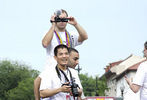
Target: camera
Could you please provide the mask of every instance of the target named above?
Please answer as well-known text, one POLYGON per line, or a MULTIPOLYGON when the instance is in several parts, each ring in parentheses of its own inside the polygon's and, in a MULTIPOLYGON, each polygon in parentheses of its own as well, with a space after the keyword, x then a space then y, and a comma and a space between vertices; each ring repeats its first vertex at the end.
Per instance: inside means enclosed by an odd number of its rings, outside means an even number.
POLYGON ((77 87, 78 88, 79 88, 78 84, 75 83, 75 81, 70 82, 72 83, 66 84, 62 84, 62 86, 65 85, 71 86, 71 90, 74 97, 78 97, 79 95, 77 87))
POLYGON ((68 19, 67 18, 63 18, 55 17, 55 21, 53 22, 68 22, 68 19))
POLYGON ((77 87, 78 88, 79 87, 78 84, 77 84, 74 82, 72 82, 71 88, 73 96, 76 97, 80 96, 79 95, 77 87))

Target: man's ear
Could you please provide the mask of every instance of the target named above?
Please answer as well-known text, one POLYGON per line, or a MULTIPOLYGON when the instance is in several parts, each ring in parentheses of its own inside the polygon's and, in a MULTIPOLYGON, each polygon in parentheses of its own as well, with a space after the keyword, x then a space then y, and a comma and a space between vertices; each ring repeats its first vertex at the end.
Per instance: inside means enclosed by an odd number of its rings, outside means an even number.
POLYGON ((54 58, 57 62, 57 57, 55 56, 54 57, 54 58))

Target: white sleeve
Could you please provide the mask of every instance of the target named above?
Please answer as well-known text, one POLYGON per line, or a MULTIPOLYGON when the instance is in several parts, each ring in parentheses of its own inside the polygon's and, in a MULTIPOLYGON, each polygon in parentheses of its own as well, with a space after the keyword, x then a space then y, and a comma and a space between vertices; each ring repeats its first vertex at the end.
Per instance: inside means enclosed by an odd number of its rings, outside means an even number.
POLYGON ((144 81, 145 75, 145 70, 144 69, 146 66, 145 67, 143 62, 142 64, 140 64, 138 68, 134 79, 133 82, 135 84, 142 86, 144 81))
POLYGON ((79 89, 83 89, 83 88, 80 81, 79 76, 76 70, 72 69, 73 70, 72 73, 73 71, 73 76, 71 76, 75 78, 75 83, 79 85, 78 86, 81 88, 79 89))
POLYGON ((42 71, 39 75, 40 78, 42 79, 44 76, 46 72, 46 70, 42 71))
POLYGON ((84 89, 83 88, 81 84, 81 80, 80 82, 79 75, 77 73, 76 76, 77 74, 76 83, 79 85, 80 89, 84 89))
POLYGON ((41 79, 40 90, 44 90, 45 89, 51 88, 51 75, 50 75, 47 73, 42 73, 45 75, 41 75, 44 77, 41 77, 41 79))

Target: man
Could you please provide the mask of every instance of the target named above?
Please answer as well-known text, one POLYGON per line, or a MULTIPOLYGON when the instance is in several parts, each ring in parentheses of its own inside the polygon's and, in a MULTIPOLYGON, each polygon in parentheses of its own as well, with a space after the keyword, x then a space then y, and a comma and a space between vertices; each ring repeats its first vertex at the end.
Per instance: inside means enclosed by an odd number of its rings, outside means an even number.
POLYGON ((67 63, 68 65, 69 55, 68 47, 65 45, 58 45, 54 50, 54 58, 56 59, 57 63, 56 67, 54 69, 53 67, 49 70, 44 73, 44 77, 42 77, 40 88, 40 96, 45 100, 75 100, 75 97, 71 95, 74 95, 72 91, 71 93, 71 86, 68 85, 68 84, 73 82, 73 77, 75 81, 75 82, 80 88, 78 89, 79 95, 80 96, 82 92, 82 87, 77 73, 74 69, 70 68, 68 68, 67 63))
MULTIPOLYGON (((72 48, 69 48, 69 57, 68 64, 67 67, 68 65, 71 69, 72 67, 74 70, 77 65, 78 63, 79 65, 79 53, 76 49, 72 48)), ((79 96, 79 100, 85 100, 86 98, 84 95, 84 94, 83 90, 80 98, 79 96)))
MULTIPOLYGON (((84 40, 88 39, 87 33, 86 32, 79 24, 75 19, 74 17, 68 17, 68 15, 66 11, 62 9, 55 12, 53 16, 51 16, 51 20, 52 24, 49 30, 44 37, 42 41, 42 46, 46 48, 47 55, 47 59, 45 67, 45 70, 50 70, 50 68, 55 66, 57 63, 55 59, 54 61, 54 55, 53 51, 56 46, 60 44, 64 44, 68 46, 69 47, 74 47, 81 44, 84 40), (78 33, 68 32, 66 28, 67 24, 69 24, 75 27, 78 33), (68 19, 68 22, 63 20, 61 20, 57 22, 55 20, 58 16, 61 19, 66 19, 64 18, 68 19)), ((40 74, 39 77, 37 77, 34 81, 34 89, 35 97, 36 99, 34 100, 39 100, 38 97, 39 95, 37 91, 40 88, 36 86, 40 86, 40 82, 41 80, 42 74, 40 74)))
MULTIPOLYGON (((146 61, 142 63, 141 63, 138 68, 134 79, 133 82, 133 84, 125 75, 125 78, 127 82, 130 87, 131 90, 135 93, 137 93, 140 89, 140 100, 147 100, 147 61, 146 61)), ((144 49, 143 54, 144 52, 144 57, 146 57, 147 59, 147 40, 144 45, 144 49)))
POLYGON ((62 9, 61 10, 57 10, 53 16, 51 18, 52 25, 51 27, 44 37, 42 41, 42 44, 44 48, 45 46, 47 53, 47 60, 46 69, 47 69, 52 66, 56 65, 56 62, 53 57, 54 55, 53 51, 56 46, 60 44, 63 44, 73 48, 76 46, 80 45, 82 42, 88 38, 86 31, 81 27, 74 17, 68 17, 68 15, 66 11, 62 9), (73 26, 74 26, 77 31, 78 32, 69 32, 66 28, 67 24, 69 24, 73 26), (56 20, 56 19, 60 19, 61 20, 56 20), (68 20, 63 20, 63 19, 67 19, 68 20))

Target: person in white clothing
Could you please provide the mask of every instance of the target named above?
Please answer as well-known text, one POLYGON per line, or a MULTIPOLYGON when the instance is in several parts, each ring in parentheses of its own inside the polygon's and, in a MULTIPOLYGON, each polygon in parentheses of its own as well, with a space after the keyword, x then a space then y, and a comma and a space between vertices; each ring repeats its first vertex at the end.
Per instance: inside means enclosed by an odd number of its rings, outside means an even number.
POLYGON ((55 62, 53 55, 54 57, 54 55, 53 51, 56 46, 60 44, 63 44, 73 48, 76 46, 80 45, 82 42, 88 38, 86 31, 81 27, 74 17, 68 17, 68 15, 66 11, 62 9, 61 10, 57 10, 51 18, 52 25, 51 27, 44 37, 42 41, 42 46, 46 48, 47 55, 46 68, 44 69, 47 69, 51 67, 52 66, 56 65, 56 60, 55 62), (71 32, 66 29, 67 24, 69 24, 75 27, 77 31, 78 32, 71 32))
POLYGON ((82 86, 77 73, 74 69, 70 68, 67 66, 69 58, 69 51, 67 46, 62 44, 57 46, 56 46, 54 50, 54 54, 55 54, 54 58, 56 59, 57 63, 56 67, 53 68, 53 67, 49 70, 43 73, 44 74, 41 81, 40 90, 40 96, 41 96, 43 100, 75 100, 76 97, 77 99, 77 100, 79 100, 78 98, 81 96, 82 90, 82 86), (77 90, 78 95, 75 95, 72 89, 73 82, 77 84, 78 84, 79 88, 77 88, 78 92, 77 90), (72 80, 74 79, 75 81, 72 80))
MULTIPOLYGON (((140 89, 140 100, 147 100, 147 61, 144 61, 144 62, 140 64, 138 68, 134 79, 132 83, 130 80, 131 79, 128 79, 125 75, 125 78, 127 82, 130 87, 131 90, 135 93, 137 93, 140 89)), ((143 54, 144 52, 144 57, 146 57, 147 59, 147 40, 144 45, 144 49, 143 54)))
MULTIPOLYGON (((69 58, 67 66, 69 66, 71 68, 76 69, 74 68, 78 65, 76 64, 79 64, 79 52, 74 48, 69 48, 69 58)), ((83 91, 82 90, 81 98, 80 96, 79 100, 85 100, 86 98, 83 91)))
MULTIPOLYGON (((68 46, 69 47, 73 47, 80 45, 84 40, 88 39, 88 36, 86 32, 81 25, 77 22, 75 18, 71 16, 72 17, 68 17, 68 13, 65 10, 61 9, 61 10, 56 11, 53 16, 52 15, 50 21, 51 19, 52 24, 49 30, 44 37, 42 41, 42 44, 44 48, 46 48, 47 55, 47 59, 45 67, 45 70, 50 70, 50 68, 55 66, 57 63, 55 59, 54 61, 54 55, 53 51, 56 46, 60 44, 64 44, 68 46), (66 28, 67 24, 74 26, 77 31, 78 32, 68 32, 66 28)), ((38 91, 40 87, 41 77, 43 77, 43 76, 42 72, 34 81, 34 90, 35 100, 39 100, 39 93, 38 91)))

